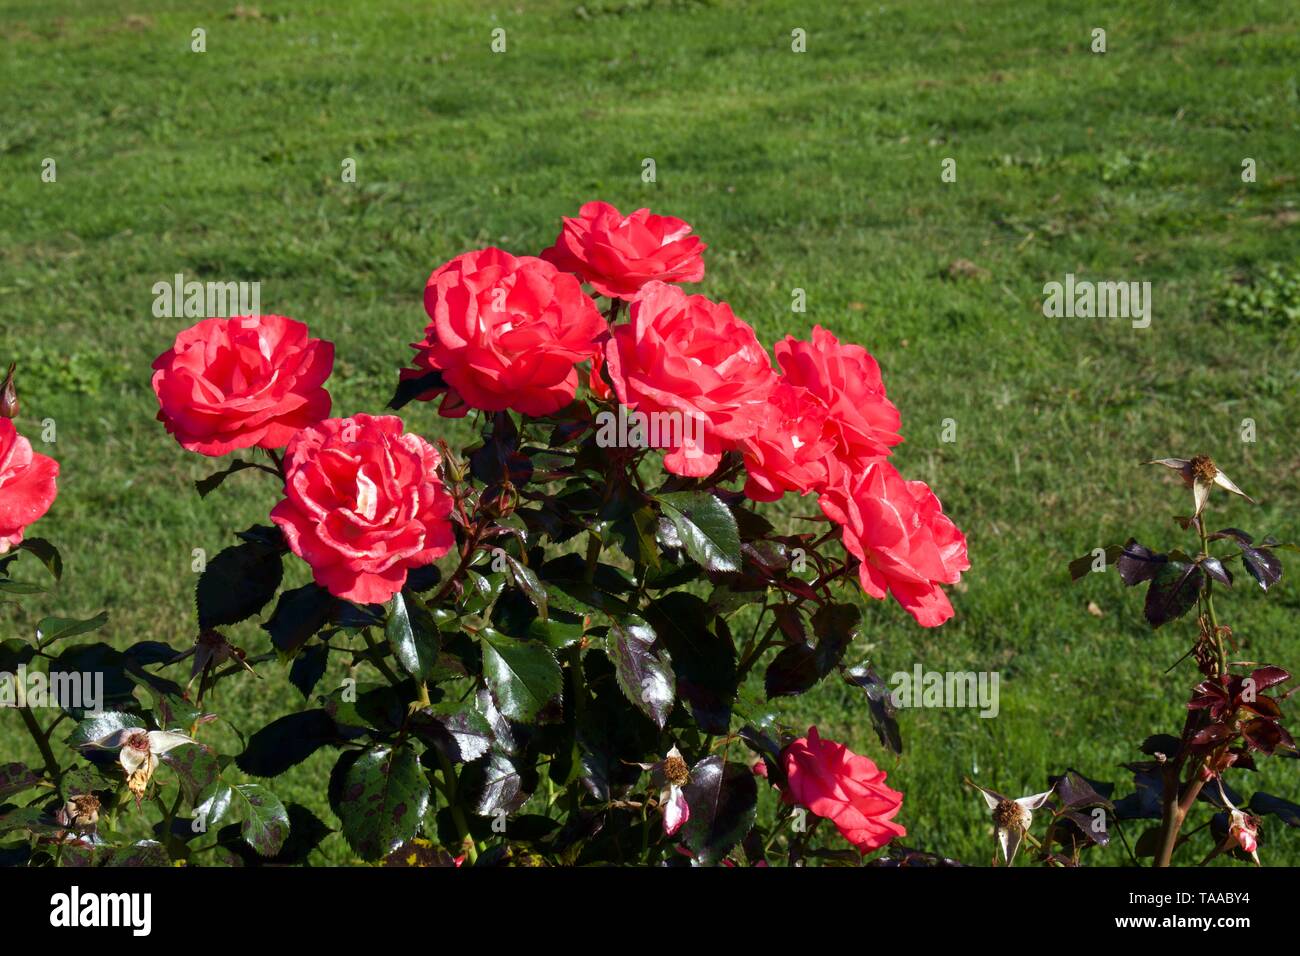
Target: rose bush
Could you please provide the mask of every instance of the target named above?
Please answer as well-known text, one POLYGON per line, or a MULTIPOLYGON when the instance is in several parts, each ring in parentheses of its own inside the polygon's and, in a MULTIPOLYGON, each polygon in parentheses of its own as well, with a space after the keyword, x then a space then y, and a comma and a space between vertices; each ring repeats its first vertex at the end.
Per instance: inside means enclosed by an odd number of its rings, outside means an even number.
MULTIPOLYGON (((120 651, 72 642, 104 620, 44 619, 28 651, 66 670, 93 652, 112 689, 101 713, 70 703, 71 733, 26 720, 44 763, 0 766, 0 799, 21 795, 22 806, 0 807, 2 831, 21 835, 27 862, 298 863, 335 827, 355 860, 393 865, 640 863, 671 865, 934 862, 900 845, 909 806, 875 762, 810 729, 804 737, 772 715, 761 699, 800 695, 829 678, 853 689, 886 754, 903 745, 883 681, 864 661, 860 597, 893 594, 920 625, 937 626, 954 613, 943 590, 968 567, 965 539, 924 484, 903 479, 888 456, 900 440, 900 417, 871 354, 822 328, 775 344, 776 368, 754 330, 727 305, 672 284, 702 279, 704 246, 681 220, 589 203, 540 258, 489 248, 465 253, 432 270, 423 295, 428 322, 384 415, 329 416, 333 347, 294 320, 274 315, 205 320, 182 332, 153 365, 160 420, 183 448, 208 456, 242 452, 195 484, 205 498, 241 472, 266 481, 267 520, 238 531, 235 542, 206 561, 196 580, 193 639, 180 648, 149 640, 120 651), (213 726, 239 722, 213 688, 253 678, 273 689, 286 677, 303 706, 224 746, 213 726), (334 822, 275 796, 273 779, 323 749, 334 767, 320 789, 334 822), (789 531, 758 509, 788 492, 817 496, 826 520, 789 531), (479 437, 460 451, 440 437, 445 418, 474 415, 479 437), (790 806, 814 816, 810 827, 793 827, 790 806), (285 585, 286 562, 298 562, 300 586, 285 585), (439 398, 439 415, 421 414, 419 402, 439 398)), ((0 494, 20 490, 0 532, 11 540, 50 503, 55 470, 0 422, 0 494)), ((0 560, 0 588, 27 593, 10 556, 0 560)), ((54 548, 28 539, 21 546, 58 574, 54 548)))

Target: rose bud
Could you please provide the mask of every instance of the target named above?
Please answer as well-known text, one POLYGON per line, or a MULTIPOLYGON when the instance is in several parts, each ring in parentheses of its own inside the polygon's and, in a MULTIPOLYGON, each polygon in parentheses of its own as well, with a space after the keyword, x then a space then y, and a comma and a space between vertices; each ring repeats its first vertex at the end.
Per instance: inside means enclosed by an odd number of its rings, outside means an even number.
POLYGON ((0 417, 11 419, 17 418, 19 411, 19 403, 14 378, 16 363, 11 363, 6 377, 3 384, 0 388, 0 417))

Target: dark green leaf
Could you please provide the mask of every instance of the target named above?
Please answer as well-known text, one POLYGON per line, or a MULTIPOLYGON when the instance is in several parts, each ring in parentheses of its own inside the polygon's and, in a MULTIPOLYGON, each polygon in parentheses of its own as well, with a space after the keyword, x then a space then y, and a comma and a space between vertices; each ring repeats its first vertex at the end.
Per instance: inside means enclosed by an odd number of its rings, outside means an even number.
POLYGON ((707 570, 718 572, 739 571, 741 563, 740 540, 735 518, 728 507, 714 495, 700 491, 687 491, 667 494, 657 497, 664 515, 671 523, 682 545, 690 557, 707 570))
POLYGON ((61 580, 63 569, 63 562, 59 549, 47 540, 42 538, 27 538, 18 545, 20 549, 34 555, 42 564, 56 581, 61 580))
POLYGON ((705 733, 724 734, 728 732, 732 706, 737 687, 735 648, 721 619, 713 618, 714 630, 709 627, 711 617, 703 600, 686 592, 673 592, 651 603, 647 608, 644 616, 670 654, 679 694, 688 705, 698 725, 705 733))
POLYGON ((882 745, 895 754, 902 754, 903 750, 900 727, 896 718, 896 709, 890 688, 875 670, 868 663, 842 671, 844 678, 849 684, 861 688, 867 697, 873 727, 882 745))
POLYGON ((255 462, 244 460, 236 460, 227 468, 195 481, 195 488, 202 499, 223 483, 226 478, 238 472, 251 468, 257 467, 255 462))
POLYGON ((312 692, 324 674, 328 663, 329 648, 324 644, 316 644, 308 647, 294 659, 289 671, 289 680, 302 694, 305 699, 310 699, 312 692))
POLYGON ((242 821, 241 833, 245 841, 263 857, 272 857, 279 853, 289 833, 289 818, 284 806, 276 795, 260 784, 239 784, 232 788, 232 803, 234 811, 242 821))
POLYGON ((87 745, 125 728, 144 728, 144 722, 138 717, 132 714, 116 712, 106 712, 80 721, 67 739, 68 746, 76 748, 87 745))
POLYGON ((529 796, 523 792, 523 782, 519 769, 509 755, 494 750, 483 769, 483 781, 476 800, 474 810, 479 816, 494 816, 500 811, 511 813, 520 808, 529 796))
POLYGON ((378 860, 415 836, 429 803, 430 787, 414 751, 405 745, 396 749, 380 745, 351 758, 339 782, 337 813, 342 824, 342 833, 349 844, 364 860, 378 860))
POLYGON ((192 804, 196 802, 200 794, 213 784, 219 775, 221 767, 219 759, 215 751, 202 744, 187 744, 171 750, 161 755, 159 760, 173 770, 186 797, 192 804))
POLYGON ((508 553, 502 552, 512 579, 519 588, 525 593, 536 608, 540 619, 544 622, 548 616, 548 598, 546 589, 533 570, 508 553))
POLYGON ((43 618, 37 625, 36 636, 37 647, 43 649, 60 639, 79 635, 99 629, 108 622, 108 615, 105 610, 90 618, 79 619, 52 617, 43 618))
POLYGON ((441 641, 437 624, 424 603, 417 595, 407 592, 399 592, 393 596, 385 628, 385 633, 396 658, 405 671, 418 680, 426 679, 437 663, 441 647, 441 641))
POLYGON ((501 712, 508 718, 523 721, 531 720, 551 698, 560 693, 563 681, 559 666, 549 650, 538 643, 521 641, 505 636, 489 627, 479 633, 482 640, 484 677, 501 712))
POLYGON ((1278 816, 1281 821, 1289 827, 1300 827, 1300 805, 1282 798, 1257 790, 1250 798, 1249 807, 1251 813, 1261 816, 1271 814, 1278 816))
POLYGON ((196 603, 200 629, 207 629, 238 623, 259 612, 274 595, 279 586, 282 574, 281 551, 261 543, 246 542, 223 550, 207 564, 196 585, 196 603))
POLYGON ((258 777, 276 777, 306 759, 322 747, 336 741, 338 737, 335 722, 324 710, 316 709, 283 716, 258 730, 249 738, 246 749, 236 757, 236 765, 246 773, 258 777))
POLYGON ((324 588, 314 583, 282 592, 270 618, 260 626, 269 633, 275 648, 287 655, 294 655, 314 635, 329 622, 339 602, 324 588))
POLYGON ((417 714, 412 726, 413 732, 421 739, 435 747, 454 763, 468 763, 476 760, 488 751, 494 738, 491 722, 472 704, 447 703, 443 702, 421 711, 417 714))
POLYGON ((399 410, 412 401, 418 398, 427 392, 442 390, 446 388, 441 371, 429 371, 417 377, 405 378, 399 381, 394 394, 390 400, 387 407, 392 410, 399 410))

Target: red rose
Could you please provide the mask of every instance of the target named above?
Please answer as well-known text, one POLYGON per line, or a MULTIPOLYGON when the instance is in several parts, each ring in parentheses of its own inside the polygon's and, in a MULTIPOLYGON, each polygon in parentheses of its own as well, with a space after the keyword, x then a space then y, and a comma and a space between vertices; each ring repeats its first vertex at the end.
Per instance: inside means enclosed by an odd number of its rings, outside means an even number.
POLYGON ((692 227, 680 219, 652 214, 644 207, 625 217, 606 202, 589 202, 582 207, 577 218, 564 218, 563 230, 553 246, 543 251, 541 257, 567 272, 574 273, 593 286, 600 295, 631 300, 645 284, 653 280, 668 282, 698 282, 704 275, 703 251, 708 247, 691 234, 692 227))
POLYGON ((819 326, 813 328, 811 342, 805 342, 789 337, 775 345, 774 351, 784 374, 781 382, 806 391, 804 398, 822 406, 826 413, 826 436, 835 443, 835 457, 851 470, 856 471, 870 459, 889 455, 891 447, 901 442, 899 412, 887 397, 877 362, 864 348, 856 345, 842 345, 832 333, 819 326))
POLYGON ((721 455, 755 433, 768 414, 766 401, 776 381, 766 354, 750 326, 737 318, 726 303, 715 303, 700 295, 687 296, 680 288, 656 281, 648 283, 630 307, 630 323, 616 326, 606 346, 606 370, 621 403, 646 415, 668 413, 658 431, 657 447, 669 448, 664 467, 674 474, 693 477, 709 475, 718 465, 721 455))
POLYGON ((903 794, 885 785, 886 775, 871 759, 853 753, 840 743, 821 740, 816 727, 809 727, 808 736, 794 740, 784 751, 784 766, 788 778, 787 801, 803 806, 816 815, 831 820, 845 838, 864 854, 880 848, 894 838, 907 835, 904 827, 891 821, 901 808, 903 794))
POLYGON ((943 513, 938 499, 923 481, 905 481, 886 460, 877 459, 858 475, 842 470, 819 500, 822 511, 832 521, 841 525, 844 548, 860 560, 859 579, 866 594, 881 600, 888 590, 923 627, 939 626, 954 614, 949 601, 939 584, 955 584, 969 567, 965 536, 943 513))
POLYGON ((747 475, 744 491, 746 496, 755 501, 775 501, 789 489, 804 494, 824 488, 828 478, 828 457, 838 448, 828 426, 828 411, 807 390, 780 379, 769 400, 770 412, 756 434, 744 442, 744 459, 747 475))
MULTIPOLYGON (((608 327, 576 278, 535 257, 515 257, 499 249, 489 248, 460 255, 432 273, 425 288, 424 305, 430 319, 424 340, 414 345, 416 366, 425 371, 440 371, 448 390, 439 412, 446 417, 461 417, 470 407, 491 411, 511 409, 530 416, 550 415, 573 400, 579 379, 574 365, 592 357, 608 327)), ((436 390, 420 397, 426 400, 435 396, 436 390)))
POLYGON ((441 457, 422 437, 404 432, 401 418, 360 414, 352 417, 328 419, 299 433, 286 450, 285 498, 272 509, 271 520, 281 528, 291 550, 311 566, 315 580, 337 597, 360 603, 383 603, 404 586, 409 569, 426 565, 449 551, 455 541, 448 516, 453 505, 436 471, 441 457))
POLYGON ((22 542, 24 530, 47 512, 57 495, 56 479, 59 472, 59 465, 55 460, 33 451, 29 441, 17 431, 11 420, 0 417, 0 555, 22 542))
POLYGON ((209 456, 220 456, 237 449, 255 446, 270 449, 283 448, 297 431, 328 416, 332 399, 322 385, 333 369, 334 344, 310 338, 305 324, 278 315, 206 319, 178 334, 173 347, 155 359, 152 385, 161 407, 158 418, 184 448, 209 456))

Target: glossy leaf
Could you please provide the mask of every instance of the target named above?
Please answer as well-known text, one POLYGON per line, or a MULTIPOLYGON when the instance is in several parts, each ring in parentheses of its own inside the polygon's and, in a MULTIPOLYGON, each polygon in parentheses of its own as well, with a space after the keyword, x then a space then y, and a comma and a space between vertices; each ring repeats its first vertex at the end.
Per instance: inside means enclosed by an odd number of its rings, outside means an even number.
POLYGON ((502 714, 511 719, 523 721, 532 720, 551 698, 560 693, 563 681, 560 669, 554 657, 548 649, 537 643, 521 641, 487 628, 480 633, 483 655, 484 678, 502 714))
POLYGON ((247 844, 264 857, 274 857, 280 850, 289 834, 289 819, 285 807, 276 795, 260 784, 239 784, 232 788, 231 798, 233 809, 241 820, 241 834, 247 844))
POLYGON ((252 776, 268 778, 277 776, 305 760, 322 747, 337 741, 339 737, 335 722, 324 710, 315 709, 286 715, 275 720, 260 729, 249 738, 245 750, 236 757, 235 763, 240 769, 252 776))
POLYGON ((399 592, 393 596, 385 627, 385 634, 398 662, 407 673, 418 680, 425 680, 437 664, 441 643, 438 627, 424 602, 416 595, 406 592, 399 592))
POLYGON ((159 761, 171 768, 176 777, 187 800, 194 803, 202 792, 212 785, 219 775, 221 767, 219 759, 215 751, 203 744, 190 744, 173 749, 161 755, 159 761))
POLYGON ((745 764, 725 763, 719 755, 703 758, 691 769, 689 781, 683 789, 691 813, 682 831, 683 841, 701 863, 711 865, 719 863, 743 838, 753 825, 757 806, 757 787, 754 775, 745 764))
POLYGON ((668 654, 656 647, 657 636, 652 628, 639 617, 612 622, 607 641, 607 652, 614 665, 618 684, 627 698, 662 730, 672 709, 676 691, 676 680, 668 654))
POLYGON ((727 506, 714 495, 701 491, 686 491, 662 495, 657 498, 665 517, 671 524, 688 555, 707 570, 718 572, 740 571, 741 562, 740 539, 735 517, 727 506))
POLYGON ((91 632, 101 628, 108 620, 108 612, 102 611, 92 617, 84 619, 49 617, 43 618, 36 626, 36 645, 43 650, 58 640, 91 632))
POLYGON ((429 803, 430 787, 414 751, 408 746, 394 748, 379 745, 351 759, 339 783, 338 804, 336 809, 342 824, 342 832, 349 845, 365 860, 378 860, 415 836, 429 803))
POLYGON ((895 754, 903 754, 903 745, 900 728, 896 716, 896 709, 890 687, 868 663, 842 671, 847 683, 862 689, 867 698, 873 727, 882 745, 895 754))

